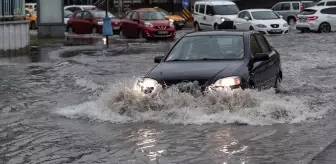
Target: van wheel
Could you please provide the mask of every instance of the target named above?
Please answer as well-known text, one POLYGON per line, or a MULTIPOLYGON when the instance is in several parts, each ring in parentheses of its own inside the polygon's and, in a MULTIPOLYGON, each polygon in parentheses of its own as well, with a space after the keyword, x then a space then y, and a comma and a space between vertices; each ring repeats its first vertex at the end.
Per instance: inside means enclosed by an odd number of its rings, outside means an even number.
POLYGON ((289 22, 287 23, 291 26, 294 26, 296 21, 297 20, 293 17, 289 17, 287 22, 289 22))
POLYGON ((196 22, 194 24, 195 31, 201 31, 199 24, 196 22))
POLYGON ((317 30, 321 33, 326 33, 331 32, 331 28, 329 23, 323 23, 319 26, 319 30, 317 30))
POLYGON ((214 26, 214 30, 218 30, 218 25, 217 22, 214 26))

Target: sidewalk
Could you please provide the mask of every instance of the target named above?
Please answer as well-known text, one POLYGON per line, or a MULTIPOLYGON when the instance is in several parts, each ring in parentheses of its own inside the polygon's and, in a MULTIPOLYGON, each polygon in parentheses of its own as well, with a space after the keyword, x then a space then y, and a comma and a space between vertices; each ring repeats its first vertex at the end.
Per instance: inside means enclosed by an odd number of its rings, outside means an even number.
POLYGON ((333 142, 320 153, 315 157, 312 160, 309 164, 336 164, 336 141, 333 142))

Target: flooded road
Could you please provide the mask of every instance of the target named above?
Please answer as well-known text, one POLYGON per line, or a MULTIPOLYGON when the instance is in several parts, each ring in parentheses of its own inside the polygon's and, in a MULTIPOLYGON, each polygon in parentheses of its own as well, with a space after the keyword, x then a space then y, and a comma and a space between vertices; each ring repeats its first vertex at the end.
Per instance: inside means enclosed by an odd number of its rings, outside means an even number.
POLYGON ((307 163, 326 146, 335 139, 336 131, 335 114, 334 110, 336 94, 336 74, 335 37, 331 34, 298 34, 294 32, 287 36, 268 36, 269 41, 281 54, 284 78, 283 85, 283 92, 275 95, 273 90, 259 92, 249 90, 232 95, 228 94, 195 97, 169 90, 153 98, 141 97, 130 89, 136 78, 145 74, 155 65, 153 58, 165 54, 171 45, 166 42, 143 43, 129 42, 127 50, 117 55, 101 51, 82 52, 66 58, 48 56, 47 50, 43 51, 43 61, 33 63, 7 59, 0 61, 0 110, 0 163, 17 164, 98 163, 115 164, 148 163, 226 163, 258 164, 265 163, 307 163))

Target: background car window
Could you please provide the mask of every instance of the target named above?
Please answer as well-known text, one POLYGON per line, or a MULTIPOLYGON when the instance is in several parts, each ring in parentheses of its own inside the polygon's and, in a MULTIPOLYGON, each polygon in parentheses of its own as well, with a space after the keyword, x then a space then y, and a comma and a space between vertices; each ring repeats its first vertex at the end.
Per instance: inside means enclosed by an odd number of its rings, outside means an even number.
POLYGON ((199 12, 199 4, 196 4, 194 10, 194 12, 199 12))
POLYGON ((71 17, 73 13, 72 12, 68 10, 64 10, 64 17, 67 18, 71 17))
POLYGON ((239 8, 235 5, 215 5, 214 4, 213 9, 214 14, 221 15, 235 15, 239 13, 239 8))
POLYGON ((326 6, 336 6, 336 1, 330 1, 326 3, 326 6))
POLYGON ((200 60, 204 59, 223 60, 242 59, 244 56, 244 45, 242 36, 195 36, 191 37, 186 37, 182 38, 172 50, 169 55, 166 61, 179 60, 200 60))
POLYGON ((206 15, 213 15, 212 6, 207 5, 206 8, 206 15))
POLYGON ((247 16, 249 20, 253 19, 251 18, 251 14, 248 12, 246 12, 245 15, 246 18, 247 16))
POLYGON ((261 35, 259 34, 257 34, 255 35, 258 42, 264 54, 265 53, 270 53, 272 51, 270 46, 266 39, 261 35))
POLYGON ((304 7, 307 8, 314 6, 316 4, 313 2, 303 2, 304 7))
POLYGON ((135 11, 131 18, 131 20, 139 20, 139 19, 138 15, 135 11))
POLYGON ((83 12, 77 12, 75 16, 76 19, 81 19, 82 15, 83 12))
POLYGON ((244 12, 240 12, 238 15, 238 18, 244 19, 245 15, 245 11, 242 11, 244 12))
POLYGON ((280 10, 290 10, 290 3, 283 3, 282 9, 280 10))
POLYGON ((300 9, 299 5, 300 7, 299 3, 292 3, 292 6, 294 10, 299 10, 300 9))
POLYGON ((133 12, 129 12, 125 14, 127 15, 124 16, 124 19, 131 20, 131 19, 133 12))
POLYGON ((160 12, 156 11, 141 11, 140 13, 139 11, 140 19, 145 20, 165 20, 165 18, 160 12))
POLYGON ((320 12, 323 14, 329 14, 336 15, 336 7, 331 7, 333 8, 326 8, 321 10, 320 12))
POLYGON ((252 55, 255 55, 257 53, 262 53, 262 50, 259 45, 254 35, 251 35, 250 40, 251 52, 252 50, 252 55))
POLYGON ((88 12, 83 12, 82 18, 85 19, 90 19, 92 17, 90 13, 88 12))
POLYGON ((282 7, 283 3, 280 3, 276 5, 273 7, 273 10, 278 11, 280 11, 282 7))
POLYGON ((30 15, 29 11, 25 10, 25 14, 28 15, 30 15))
POLYGON ((200 13, 204 14, 205 10, 205 5, 200 5, 199 12, 200 13))
POLYGON ((324 6, 325 2, 321 2, 316 5, 317 6, 324 6))

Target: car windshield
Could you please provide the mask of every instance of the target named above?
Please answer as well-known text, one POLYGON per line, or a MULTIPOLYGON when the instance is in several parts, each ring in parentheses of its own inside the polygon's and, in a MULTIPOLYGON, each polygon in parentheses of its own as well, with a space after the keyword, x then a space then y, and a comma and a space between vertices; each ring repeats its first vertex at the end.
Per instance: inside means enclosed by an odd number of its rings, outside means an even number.
POLYGON ((69 18, 73 13, 72 12, 68 10, 64 10, 64 16, 65 18, 69 18))
POLYGON ((237 6, 235 5, 215 5, 213 6, 214 12, 217 15, 234 15, 238 14, 239 10, 237 6))
POLYGON ((313 2, 303 2, 304 7, 306 8, 314 6, 316 4, 313 2))
POLYGON ((159 11, 165 16, 170 14, 166 11, 161 9, 160 9, 157 10, 159 11))
MULTIPOLYGON (((94 16, 95 14, 95 17, 100 18, 105 18, 106 12, 104 11, 97 11, 99 12, 95 12, 94 16)), ((108 11, 108 16, 112 18, 116 17, 115 16, 109 12, 108 11)))
POLYGON ((271 11, 254 11, 256 12, 251 12, 253 18, 257 20, 267 20, 274 19, 278 19, 280 18, 275 12, 271 11))
POLYGON ((140 18, 143 20, 165 20, 165 18, 161 12, 157 11, 142 11, 138 14, 140 14, 140 18))
POLYGON ((243 36, 232 36, 224 35, 226 36, 216 35, 212 35, 210 36, 195 36, 185 37, 180 40, 173 48, 170 53, 166 61, 182 61, 205 60, 227 60, 242 59, 244 55, 244 51, 243 36))
POLYGON ((316 11, 317 10, 311 9, 305 9, 299 14, 302 15, 313 15, 316 11))

